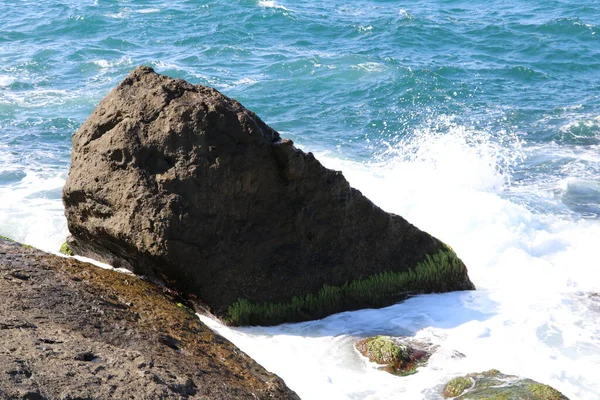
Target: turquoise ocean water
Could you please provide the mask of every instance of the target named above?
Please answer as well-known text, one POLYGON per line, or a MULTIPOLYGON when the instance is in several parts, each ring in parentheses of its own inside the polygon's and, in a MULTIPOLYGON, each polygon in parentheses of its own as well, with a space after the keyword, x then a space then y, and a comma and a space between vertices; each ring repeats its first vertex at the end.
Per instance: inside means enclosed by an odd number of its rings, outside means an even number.
POLYGON ((600 297, 600 263, 596 250, 600 241, 600 5, 597 1, 549 0, 530 2, 515 0, 431 0, 400 2, 386 0, 330 1, 252 0, 230 1, 14 1, 0 0, 0 234, 55 252, 68 234, 59 196, 69 168, 70 138, 105 94, 138 64, 150 65, 158 72, 213 87, 238 100, 303 149, 314 152, 326 166, 342 170, 350 182, 387 210, 398 213, 452 245, 463 258, 479 291, 471 293, 423 296, 384 310, 341 314, 319 322, 278 327, 231 330, 214 323, 215 327, 280 376, 304 398, 385 399, 404 394, 405 398, 439 398, 435 388, 457 374, 493 368, 550 383, 574 399, 600 399, 600 297), (440 345, 439 357, 412 378, 384 377, 351 349, 354 339, 375 333, 416 336, 440 345), (298 359, 294 366, 280 360, 282 354, 298 359), (467 356, 459 359, 450 356, 454 350, 467 356))

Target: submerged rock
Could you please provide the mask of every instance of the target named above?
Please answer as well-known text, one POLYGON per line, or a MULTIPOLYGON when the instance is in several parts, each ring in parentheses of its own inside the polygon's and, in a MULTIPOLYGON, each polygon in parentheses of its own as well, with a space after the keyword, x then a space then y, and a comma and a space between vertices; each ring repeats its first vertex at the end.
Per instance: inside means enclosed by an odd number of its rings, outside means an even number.
POLYGON ((0 394, 1 399, 278 399, 298 399, 297 395, 285 386, 281 379, 267 371, 224 338, 214 333, 186 308, 179 305, 167 290, 133 276, 101 269, 75 260, 56 256, 0 239, 0 394))
POLYGON ((239 103, 212 89, 157 74, 149 67, 138 67, 107 96, 73 137, 71 169, 62 195, 71 236, 69 244, 74 252, 165 281, 170 287, 199 297, 217 315, 234 324, 266 324, 313 319, 346 310, 390 305, 410 294, 474 289, 463 263, 448 246, 394 214, 386 213, 350 186, 341 173, 324 168, 311 153, 302 152, 239 103))
POLYGON ((539 383, 529 379, 520 378, 515 376, 502 374, 497 370, 490 370, 485 372, 471 374, 461 377, 455 378, 448 382, 444 388, 443 393, 444 398, 454 398, 462 400, 496 399, 501 400, 568 400, 568 398, 550 386, 539 383))
POLYGON ((358 351, 372 362, 382 365, 381 369, 396 375, 404 376, 413 374, 417 372, 417 367, 422 366, 426 363, 430 355, 427 351, 416 348, 408 344, 387 336, 376 336, 378 337, 367 338, 357 342, 356 347, 358 351))

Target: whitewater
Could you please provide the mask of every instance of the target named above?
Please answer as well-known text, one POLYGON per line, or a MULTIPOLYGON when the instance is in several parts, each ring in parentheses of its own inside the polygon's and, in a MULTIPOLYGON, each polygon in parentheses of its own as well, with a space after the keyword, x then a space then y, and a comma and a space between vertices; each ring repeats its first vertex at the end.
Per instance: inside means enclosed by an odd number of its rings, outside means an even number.
MULTIPOLYGON (((496 159, 498 150, 486 142, 476 146, 469 143, 467 131, 457 128, 452 136, 421 138, 409 145, 417 152, 399 155, 384 163, 368 164, 348 162, 320 155, 326 166, 342 170, 352 184, 388 211, 399 213, 434 235, 450 243, 468 266, 478 291, 417 296, 400 304, 383 309, 342 313, 319 321, 265 328, 229 328, 202 316, 203 321, 233 342, 267 368, 279 374, 303 399, 391 399, 401 397, 411 399, 439 399, 443 386, 451 377, 494 368, 510 374, 529 377, 557 388, 573 399, 600 399, 600 383, 597 378, 600 367, 600 297, 593 295, 598 289, 598 263, 595 255, 600 229, 597 220, 572 220, 534 211, 506 198, 502 168, 489 158, 496 159), (382 373, 360 356, 353 346, 359 339, 379 334, 412 338, 439 346, 427 366, 412 376, 401 378, 382 373)), ((542 195, 538 187, 530 187, 532 197, 542 195)), ((569 186, 568 180, 560 185, 569 186)))
POLYGON ((426 0, 403 4, 387 1, 328 2, 254 1, 52 1, 10 3, 0 0, 0 184, 0 234, 56 254, 68 234, 60 195, 69 169, 70 138, 107 92, 138 64, 150 65, 161 73, 212 86, 235 98, 305 151, 312 151, 325 166, 341 171, 351 184, 385 210, 398 214, 451 246, 467 266, 476 291, 421 295, 384 309, 347 312, 316 321, 272 327, 230 328, 202 315, 200 319, 281 378, 304 399, 439 399, 443 384, 455 376, 492 369, 549 384, 572 399, 600 399, 600 154, 600 8, 594 1, 541 1, 533 5, 514 0, 503 2, 426 0), (411 376, 398 377, 379 371, 353 348, 356 340, 379 334, 414 338, 438 346, 427 365, 411 376))

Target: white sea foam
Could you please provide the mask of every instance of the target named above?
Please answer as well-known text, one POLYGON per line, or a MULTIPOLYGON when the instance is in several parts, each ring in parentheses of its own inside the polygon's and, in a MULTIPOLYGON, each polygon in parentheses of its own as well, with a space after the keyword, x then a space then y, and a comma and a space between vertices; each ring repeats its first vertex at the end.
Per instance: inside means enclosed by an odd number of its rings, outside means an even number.
MULTIPOLYGON (((110 265, 90 258, 81 256, 73 256, 73 258, 78 259, 76 260, 88 263, 89 263, 100 268, 105 269, 116 271, 125 274, 129 275, 133 275, 134 274, 130 271, 124 268, 114 268, 114 267, 110 265)), ((57 254, 64 257, 69 257, 58 253, 57 254)))
POLYGON ((131 57, 126 55, 127 56, 123 56, 118 59, 114 60, 107 60, 103 59, 97 60, 93 60, 92 62, 102 68, 110 68, 118 66, 129 65, 133 63, 131 57))
POLYGON ((157 69, 161 71, 172 69, 173 70, 181 70, 187 72, 191 72, 195 69, 191 68, 188 68, 181 65, 160 60, 158 61, 152 62, 152 65, 157 69))
POLYGON ((381 72, 385 70, 385 66, 381 63, 373 62, 368 62, 364 63, 360 63, 357 65, 351 66, 352 69, 363 70, 369 72, 381 72))
POLYGON ((324 320, 266 328, 227 328, 203 316, 202 320, 231 340, 268 369, 278 374, 304 399, 390 399, 395 398, 440 399, 441 384, 456 375, 496 368, 506 373, 528 377, 556 387, 571 398, 597 400, 600 387, 596 373, 600 367, 600 299, 595 312, 590 310, 590 293, 600 291, 595 243, 600 235, 600 223, 596 220, 572 220, 553 215, 535 213, 525 206, 511 201, 506 191, 514 161, 519 158, 520 143, 498 145, 498 138, 455 125, 443 135, 426 130, 389 149, 397 155, 379 163, 365 164, 342 160, 330 154, 317 155, 326 166, 342 170, 350 183, 388 211, 395 212, 450 244, 467 264, 478 291, 419 296, 383 310, 365 310, 334 315, 324 320), (353 344, 359 338, 376 334, 407 335, 441 346, 428 365, 412 376, 399 378, 375 370, 354 351, 353 344))
POLYGON ((26 92, 7 91, 0 93, 0 104, 16 104, 22 107, 31 108, 40 107, 52 104, 53 105, 58 105, 66 103, 68 101, 79 98, 79 94, 73 91, 66 90, 44 89, 37 89, 26 92))
POLYGON ((20 168, 14 165, 10 168, 16 168, 25 176, 13 184, 0 186, 0 226, 2 230, 0 234, 44 250, 53 252, 57 251, 67 235, 66 222, 61 201, 61 191, 65 181, 64 173, 45 172, 34 169, 20 168))
POLYGON ((593 188, 598 185, 598 177, 600 173, 600 145, 572 145, 552 143, 527 146, 526 153, 530 169, 537 171, 535 175, 523 177, 525 184, 511 187, 511 192, 530 198, 535 194, 542 209, 547 205, 555 209, 550 211, 554 213, 559 212, 564 214, 573 211, 577 214, 585 211, 584 203, 593 203, 588 211, 597 210, 596 214, 600 216, 600 195, 592 193, 599 190, 593 188), (585 189, 585 185, 590 189, 585 189), (582 193, 580 189, 584 189, 582 193))
POLYGON ((589 116, 586 118, 579 118, 564 125, 559 129, 563 132, 567 132, 579 128, 594 128, 600 131, 600 116, 589 116))
POLYGON ((399 12, 399 16, 403 19, 410 20, 414 18, 410 15, 410 14, 406 9, 400 9, 399 12))
POLYGON ((16 81, 15 77, 7 76, 0 75, 0 87, 5 87, 10 85, 16 81))
POLYGON ((287 11, 292 11, 287 8, 286 7, 279 4, 275 1, 273 0, 259 0, 258 3, 259 6, 265 8, 272 8, 279 9, 287 11))
POLYGON ((230 89, 242 87, 249 86, 253 85, 259 82, 258 80, 252 77, 247 77, 245 78, 239 79, 231 83, 225 84, 217 84, 218 88, 221 90, 230 90, 230 89))
POLYGON ((136 10, 137 13, 147 14, 148 13, 154 13, 162 11, 158 8, 146 8, 144 9, 136 10))
POLYGON ((116 13, 110 13, 106 14, 107 17, 115 19, 122 19, 126 18, 130 15, 131 11, 129 8, 125 8, 116 13))

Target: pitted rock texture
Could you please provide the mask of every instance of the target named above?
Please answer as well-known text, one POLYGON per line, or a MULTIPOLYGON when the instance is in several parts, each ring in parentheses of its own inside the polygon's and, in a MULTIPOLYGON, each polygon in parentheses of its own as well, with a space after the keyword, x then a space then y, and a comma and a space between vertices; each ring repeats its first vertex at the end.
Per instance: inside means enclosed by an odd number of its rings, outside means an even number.
MULTIPOLYGON (((400 216, 384 212, 347 183, 341 172, 326 169, 313 156, 298 149, 238 102, 223 95, 214 89, 159 75, 147 67, 138 67, 102 101, 73 137, 72 162, 63 197, 71 238, 69 244, 75 252, 161 280, 174 289, 197 296, 217 315, 224 315, 228 307, 240 298, 255 303, 284 302, 294 297, 318 292, 324 285, 340 286, 349 281, 386 271, 402 272, 446 248, 442 242, 413 226, 400 216)), ((463 268, 436 287, 427 288, 427 292, 474 289, 461 262, 463 268)))
POLYGON ((214 333, 191 312, 180 304, 164 289, 134 276, 98 268, 92 265, 52 255, 0 239, 0 354, 0 399, 138 399, 142 400, 169 399, 300 399, 278 377, 268 372, 224 338, 214 333))

